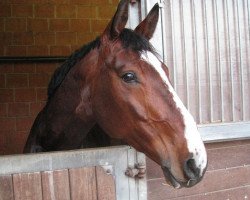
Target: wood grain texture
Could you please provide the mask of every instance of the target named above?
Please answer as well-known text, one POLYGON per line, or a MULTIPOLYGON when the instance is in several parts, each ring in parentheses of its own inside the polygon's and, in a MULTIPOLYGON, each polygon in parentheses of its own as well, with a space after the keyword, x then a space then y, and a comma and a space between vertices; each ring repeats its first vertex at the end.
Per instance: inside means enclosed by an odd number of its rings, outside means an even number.
POLYGON ((96 182, 95 167, 83 167, 85 168, 81 168, 71 169, 69 171, 70 181, 71 199, 74 200, 97 200, 97 193, 96 182))
POLYGON ((115 200, 116 198, 115 184, 114 177, 111 175, 106 173, 102 167, 98 166, 97 165, 96 169, 97 185, 98 199, 105 200, 115 200))
POLYGON ((0 200, 14 200, 13 191, 13 187, 12 176, 10 175, 6 175, 4 176, 0 176, 0 200))
MULTIPOLYGON (((184 188, 177 190, 170 186, 166 184, 165 179, 155 179, 148 182, 148 199, 153 200, 172 199, 176 199, 183 198, 189 196, 197 196, 202 194, 206 194, 213 193, 221 191, 221 192, 226 191, 242 188, 250 185, 250 165, 245 167, 241 167, 222 170, 212 171, 206 173, 204 179, 198 184, 191 188, 184 188)), ((219 197, 217 198, 211 198, 214 199, 220 199, 219 197)))
POLYGON ((14 194, 15 200, 42 200, 42 193, 41 178, 41 174, 38 172, 34 172, 36 173, 30 173, 14 174, 13 176, 14 194))
POLYGON ((42 172, 42 186, 43 196, 43 200, 70 200, 69 180, 68 171, 67 169, 63 170, 49 171, 42 172))

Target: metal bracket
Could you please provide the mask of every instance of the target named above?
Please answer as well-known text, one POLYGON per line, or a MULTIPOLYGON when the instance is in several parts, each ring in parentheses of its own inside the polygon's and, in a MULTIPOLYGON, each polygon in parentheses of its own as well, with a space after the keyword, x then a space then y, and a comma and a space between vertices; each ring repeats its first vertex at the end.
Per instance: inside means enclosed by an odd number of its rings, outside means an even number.
POLYGON ((125 174, 127 176, 133 178, 144 178, 146 174, 146 168, 145 164, 141 163, 138 163, 137 165, 136 163, 134 167, 130 166, 126 169, 125 174))
POLYGON ((162 0, 158 1, 159 8, 164 8, 165 4, 165 0, 162 0))
POLYGON ((112 165, 102 165, 101 167, 103 168, 106 173, 106 174, 111 175, 113 175, 113 169, 112 165))

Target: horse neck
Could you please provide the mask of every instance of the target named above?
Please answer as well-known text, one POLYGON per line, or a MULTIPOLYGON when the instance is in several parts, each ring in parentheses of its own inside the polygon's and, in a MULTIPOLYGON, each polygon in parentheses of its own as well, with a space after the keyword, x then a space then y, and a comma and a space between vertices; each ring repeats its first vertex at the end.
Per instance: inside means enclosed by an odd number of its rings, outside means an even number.
POLYGON ((92 75, 93 71, 96 67, 98 58, 95 50, 92 50, 71 69, 52 98, 50 100, 47 105, 47 113, 51 113, 49 118, 54 127, 57 127, 59 133, 67 127, 68 130, 73 120, 76 124, 78 121, 81 125, 82 130, 86 130, 83 132, 88 132, 95 122, 91 112, 89 99, 88 97, 89 89, 89 85, 88 81, 92 75))

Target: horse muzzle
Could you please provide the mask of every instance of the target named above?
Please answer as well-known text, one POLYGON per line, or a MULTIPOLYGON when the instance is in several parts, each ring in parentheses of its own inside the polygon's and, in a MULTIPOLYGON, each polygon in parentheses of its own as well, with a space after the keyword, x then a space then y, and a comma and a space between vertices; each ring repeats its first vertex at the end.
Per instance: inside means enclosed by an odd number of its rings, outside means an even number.
POLYGON ((197 165, 194 159, 188 159, 184 164, 183 169, 183 173, 182 177, 185 177, 185 179, 181 178, 179 178, 171 172, 171 168, 169 164, 169 162, 166 163, 168 163, 167 165, 163 165, 162 168, 166 181, 175 188, 179 188, 186 187, 186 188, 191 187, 195 185, 201 181, 206 171, 207 165, 206 166, 206 167, 202 169, 200 166, 201 165, 197 165))

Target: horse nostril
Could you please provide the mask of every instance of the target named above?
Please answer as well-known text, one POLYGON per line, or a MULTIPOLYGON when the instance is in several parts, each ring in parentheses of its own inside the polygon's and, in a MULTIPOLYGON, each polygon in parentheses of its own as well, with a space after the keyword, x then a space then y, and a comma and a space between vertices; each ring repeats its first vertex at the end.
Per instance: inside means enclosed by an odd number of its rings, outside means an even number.
POLYGON ((198 179, 200 176, 200 170, 196 165, 196 163, 194 159, 190 159, 186 161, 184 165, 184 170, 185 174, 190 181, 190 179, 194 180, 198 179))

